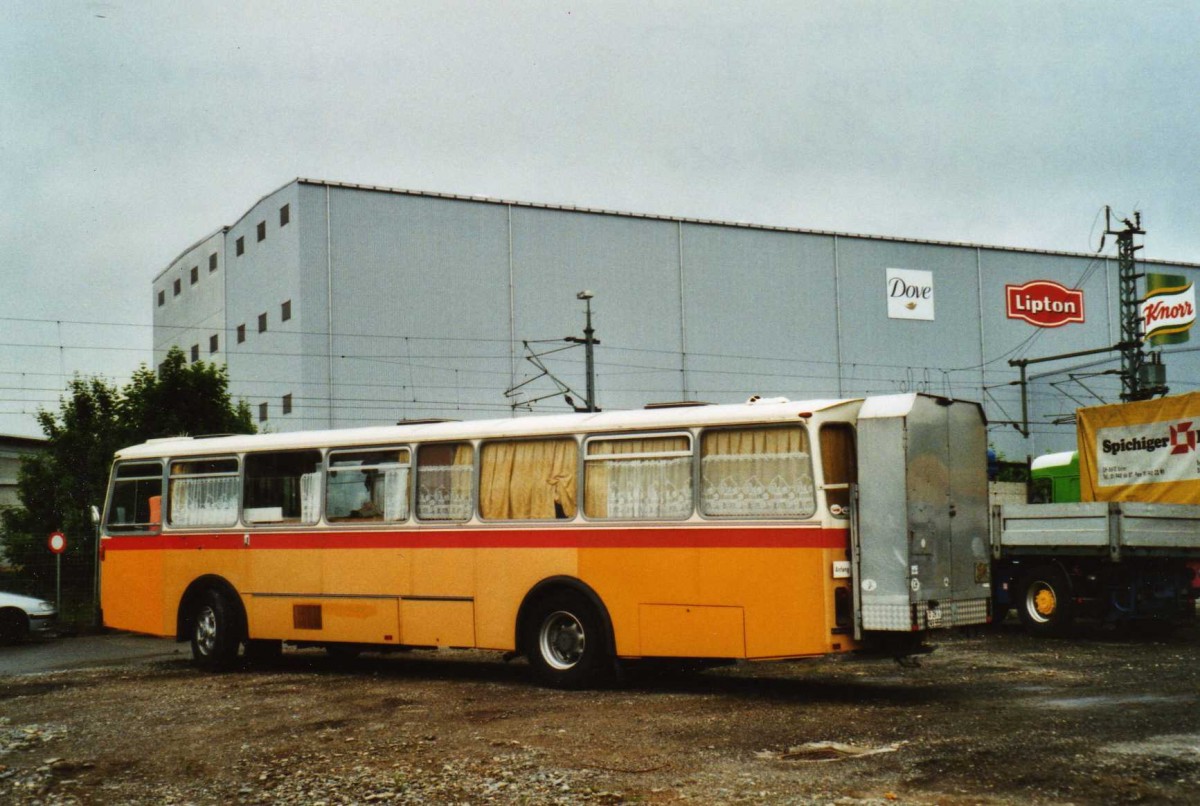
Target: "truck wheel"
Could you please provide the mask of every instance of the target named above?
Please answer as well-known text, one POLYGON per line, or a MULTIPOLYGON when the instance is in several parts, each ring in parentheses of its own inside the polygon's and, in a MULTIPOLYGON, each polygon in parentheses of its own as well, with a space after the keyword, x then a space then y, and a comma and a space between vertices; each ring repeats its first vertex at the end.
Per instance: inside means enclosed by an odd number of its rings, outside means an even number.
POLYGON ((557 688, 578 689, 602 682, 612 665, 605 639, 600 615, 592 604, 582 595, 573 591, 562 590, 545 597, 531 611, 524 632, 526 639, 524 650, 535 675, 542 684, 557 688))
POLYGON ((1018 589, 1020 594, 1016 604, 1022 622, 1027 630, 1034 635, 1062 635, 1068 631, 1074 617, 1069 579, 1058 567, 1046 565, 1034 569, 1023 577, 1018 589))
POLYGON ((198 667, 210 671, 221 671, 229 669, 236 663, 242 639, 235 606, 226 595, 211 588, 201 596, 192 616, 192 635, 191 644, 193 661, 198 667))

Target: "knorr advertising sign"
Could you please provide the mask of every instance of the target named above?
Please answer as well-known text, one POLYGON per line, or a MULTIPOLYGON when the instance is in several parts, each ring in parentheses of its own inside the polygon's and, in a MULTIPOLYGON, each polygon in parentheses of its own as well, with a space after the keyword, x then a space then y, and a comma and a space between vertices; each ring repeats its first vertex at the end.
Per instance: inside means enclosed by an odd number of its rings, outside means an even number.
POLYGON ((1150 400, 1081 409, 1077 411, 1081 501, 1103 500, 1200 504, 1200 392, 1150 400))
POLYGON ((1147 291, 1140 306, 1145 340, 1154 345, 1175 344, 1189 341, 1189 332, 1195 322, 1196 308, 1194 284, 1181 276, 1148 273, 1146 277, 1147 291))

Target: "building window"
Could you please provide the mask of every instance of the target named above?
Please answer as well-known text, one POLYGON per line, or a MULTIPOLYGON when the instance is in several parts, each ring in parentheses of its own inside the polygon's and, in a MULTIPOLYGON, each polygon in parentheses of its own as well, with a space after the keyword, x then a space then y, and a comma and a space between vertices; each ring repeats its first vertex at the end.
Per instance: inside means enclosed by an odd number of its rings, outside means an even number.
POLYGON ((280 208, 279 217, 280 227, 288 225, 290 221, 290 206, 287 203, 280 208))
POLYGON ((161 308, 165 303, 165 291, 160 289, 157 293, 157 303, 161 308))
POLYGON ((244 237, 238 237, 235 243, 236 255, 240 256, 244 254, 245 250, 245 242, 244 237))
POLYGON ((210 255, 209 260, 209 271, 212 272, 216 271, 218 262, 217 253, 214 252, 210 255))
POLYGON ((258 223, 257 228, 257 241, 261 242, 265 239, 266 235, 266 226, 265 221, 258 223))
POLYGON ((181 292, 181 280, 177 278, 173 283, 173 295, 178 296, 181 292))
POLYGON ((191 362, 197 362, 199 359, 199 345, 197 344, 192 346, 190 351, 191 357, 191 362))
POLYGON ((246 327, 243 323, 237 327, 236 338, 237 343, 244 343, 246 339, 246 327))
POLYGON ((195 285, 198 281, 198 267, 193 266, 190 271, 190 284, 195 285))
POLYGON ((263 402, 259 404, 259 414, 258 419, 261 423, 268 419, 268 402, 263 402))
POLYGON ((286 415, 292 413, 292 394, 285 394, 282 399, 282 413, 286 415))
POLYGON ((281 321, 289 321, 291 318, 291 302, 289 300, 282 303, 281 308, 281 321))
POLYGON ((258 316, 258 332, 261 333, 267 330, 267 313, 263 313, 258 316))
POLYGON ((210 336, 209 344, 210 354, 214 354, 218 351, 219 347, 218 335, 214 334, 210 336))

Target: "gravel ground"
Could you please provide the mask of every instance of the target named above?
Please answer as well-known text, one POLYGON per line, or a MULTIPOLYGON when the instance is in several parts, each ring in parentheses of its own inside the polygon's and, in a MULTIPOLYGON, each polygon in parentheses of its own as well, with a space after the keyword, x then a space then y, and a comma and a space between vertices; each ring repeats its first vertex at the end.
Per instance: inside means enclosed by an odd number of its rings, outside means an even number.
POLYGON ((470 652, 411 653, 336 663, 315 650, 288 653, 274 666, 213 676, 195 671, 182 658, 0 679, 0 802, 19 804, 97 803, 179 804, 520 803, 815 803, 819 804, 1192 803, 1200 801, 1200 639, 1195 629, 1160 638, 1102 632, 1056 641, 1032 639, 1011 628, 946 638, 920 668, 902 668, 890 661, 841 658, 789 664, 746 665, 691 674, 643 669, 609 690, 554 692, 530 685, 523 663, 504 664, 496 655, 470 652))

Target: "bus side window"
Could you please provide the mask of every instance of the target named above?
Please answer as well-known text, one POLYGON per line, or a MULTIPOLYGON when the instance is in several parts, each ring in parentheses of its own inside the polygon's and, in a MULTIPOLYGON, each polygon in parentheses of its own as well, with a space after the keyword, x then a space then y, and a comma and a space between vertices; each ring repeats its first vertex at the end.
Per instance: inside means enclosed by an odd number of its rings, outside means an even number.
POLYGON ((378 521, 393 523, 407 520, 409 513, 410 451, 406 448, 334 451, 329 455, 329 470, 326 494, 326 519, 331 522, 378 521))
POLYGON ((543 439, 539 440, 494 442, 485 443, 481 450, 480 493, 480 516, 485 519, 510 520, 567 519, 576 516, 577 445, 573 439, 543 439))
POLYGON ((162 493, 162 465, 158 462, 119 463, 114 470, 114 479, 108 507, 106 527, 111 534, 144 533, 157 532, 161 525, 161 517, 158 511, 162 493))
POLYGON ((239 490, 238 461, 235 457, 215 458, 171 462, 169 480, 169 522, 172 527, 233 526, 237 523, 239 490))
POLYGON ((701 443, 701 513, 709 517, 810 517, 815 510, 815 496, 808 433, 802 426, 715 429, 705 431, 701 443))
POLYGON ((654 435, 645 437, 611 438, 593 438, 586 443, 585 464, 585 514, 590 518, 653 520, 680 520, 688 518, 693 511, 691 438, 687 435, 654 435))
POLYGON ((843 518, 849 517, 850 485, 857 482, 857 462, 853 428, 847 423, 831 423, 822 426, 820 432, 822 465, 824 470, 824 489, 827 507, 833 516, 843 518))
POLYGON ((319 518, 322 486, 321 453, 316 450, 247 454, 244 465, 243 518, 246 524, 295 523, 315 524, 319 518))
POLYGON ((468 443, 446 443, 440 444, 420 445, 417 454, 417 489, 416 512, 419 519, 430 521, 465 521, 471 518, 473 507, 473 446, 468 443))

